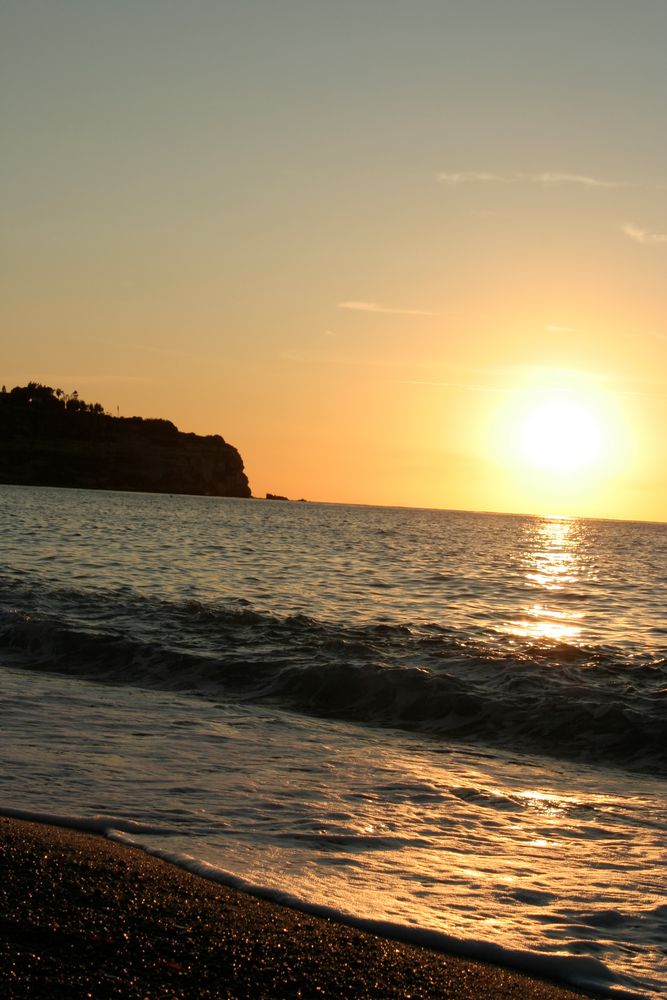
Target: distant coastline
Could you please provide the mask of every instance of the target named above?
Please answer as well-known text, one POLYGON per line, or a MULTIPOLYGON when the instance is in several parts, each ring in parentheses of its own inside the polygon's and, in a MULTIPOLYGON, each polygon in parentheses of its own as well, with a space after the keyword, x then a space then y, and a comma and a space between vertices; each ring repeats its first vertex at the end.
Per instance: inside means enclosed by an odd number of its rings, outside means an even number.
POLYGON ((70 395, 52 387, 32 382, 9 390, 3 386, 0 395, 0 484, 68 487, 236 497, 251 497, 251 492, 240 453, 217 434, 204 436, 182 432, 169 420, 114 416, 105 412, 100 403, 87 404, 75 392, 70 395))

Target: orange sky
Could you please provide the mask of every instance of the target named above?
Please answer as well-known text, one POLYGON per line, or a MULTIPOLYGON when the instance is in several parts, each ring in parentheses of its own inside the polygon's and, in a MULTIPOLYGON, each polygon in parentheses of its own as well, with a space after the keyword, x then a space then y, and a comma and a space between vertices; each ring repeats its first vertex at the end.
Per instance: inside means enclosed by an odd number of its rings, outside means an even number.
POLYGON ((393 5, 379 0, 323 5, 295 2, 109 3, 43 1, 5 6, 2 13, 3 226, 2 231, 2 381, 9 386, 35 379, 101 402, 111 412, 169 417, 183 430, 220 434, 240 448, 254 491, 336 501, 667 520, 667 239, 664 39, 667 35, 667 8, 662 2, 481 0, 393 5))

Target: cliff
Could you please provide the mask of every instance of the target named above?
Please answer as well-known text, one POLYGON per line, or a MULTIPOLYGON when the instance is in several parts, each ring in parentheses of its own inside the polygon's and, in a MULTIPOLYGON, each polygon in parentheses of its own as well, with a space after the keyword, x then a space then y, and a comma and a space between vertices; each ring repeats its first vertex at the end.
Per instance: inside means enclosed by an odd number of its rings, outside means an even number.
POLYGON ((239 452, 218 435, 202 436, 180 432, 169 420, 114 417, 104 412, 100 404, 86 404, 75 394, 69 396, 48 386, 30 384, 0 393, 0 483, 245 497, 250 497, 251 492, 239 452))

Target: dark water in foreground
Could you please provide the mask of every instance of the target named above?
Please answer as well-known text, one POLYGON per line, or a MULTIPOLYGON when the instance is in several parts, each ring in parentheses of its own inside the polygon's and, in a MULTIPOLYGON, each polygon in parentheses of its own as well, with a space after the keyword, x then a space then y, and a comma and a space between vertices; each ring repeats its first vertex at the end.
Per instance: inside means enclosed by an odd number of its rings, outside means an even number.
POLYGON ((665 845, 667 748, 667 526, 406 510, 1 487, 0 492, 0 681, 4 682, 5 807, 87 818, 117 830, 132 827, 141 842, 181 860, 185 854, 267 891, 289 893, 307 905, 329 904, 340 915, 388 921, 414 936, 433 930, 449 947, 504 949, 500 958, 599 989, 656 997, 666 985, 665 845))

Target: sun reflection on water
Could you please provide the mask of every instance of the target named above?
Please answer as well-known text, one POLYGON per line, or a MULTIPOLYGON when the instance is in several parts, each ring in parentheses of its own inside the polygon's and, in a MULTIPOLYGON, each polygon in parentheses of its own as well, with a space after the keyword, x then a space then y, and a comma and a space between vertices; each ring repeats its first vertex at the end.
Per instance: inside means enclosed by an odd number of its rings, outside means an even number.
POLYGON ((577 799, 572 797, 558 796, 551 793, 547 793, 533 790, 525 790, 516 794, 521 804, 543 813, 554 816, 563 814, 579 804, 577 799))
POLYGON ((536 639, 544 638, 562 642, 574 640, 582 631, 581 626, 575 622, 581 618, 581 614, 573 614, 549 609, 540 604, 535 604, 525 609, 523 613, 530 617, 525 620, 510 623, 512 627, 510 631, 515 635, 536 639))
POLYGON ((524 556, 525 570, 524 576, 526 588, 533 592, 538 591, 543 599, 534 601, 521 609, 521 617, 507 623, 505 631, 511 635, 537 640, 550 640, 558 642, 574 642, 582 632, 582 612, 566 606, 563 599, 579 578, 581 570, 578 549, 580 543, 576 529, 577 522, 570 519, 554 518, 537 522, 524 556), (555 599, 559 601, 558 608, 550 605, 555 599))

